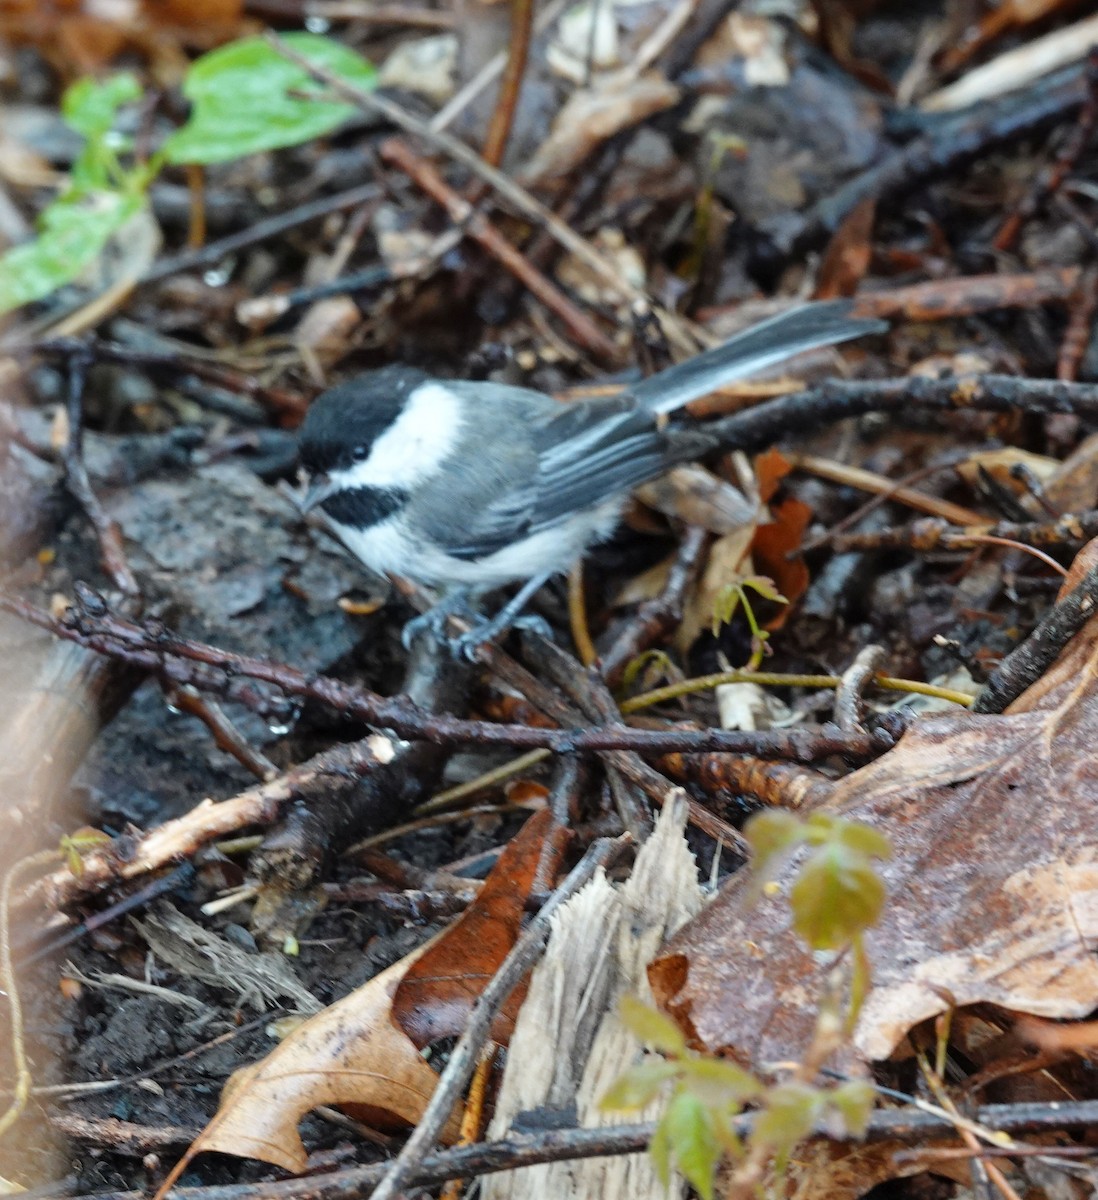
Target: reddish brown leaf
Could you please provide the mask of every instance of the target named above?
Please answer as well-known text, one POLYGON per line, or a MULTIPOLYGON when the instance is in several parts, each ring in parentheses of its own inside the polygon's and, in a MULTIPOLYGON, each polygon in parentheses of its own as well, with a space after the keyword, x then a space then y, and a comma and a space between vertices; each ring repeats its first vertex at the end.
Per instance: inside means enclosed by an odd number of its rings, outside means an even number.
MULTIPOLYGON (((548 885, 559 864, 566 832, 554 824, 553 814, 547 808, 533 815, 504 850, 473 904, 404 975, 393 1001, 393 1019, 421 1049, 439 1038, 458 1035, 465 1026, 470 1008, 513 946, 521 927, 526 901, 535 885, 548 885)), ((503 1044, 508 1040, 526 988, 516 988, 493 1028, 493 1038, 503 1044)))
MULTIPOLYGON (((855 1032, 855 1049, 867 1059, 887 1057, 913 1025, 946 1009, 949 994, 962 1006, 985 1001, 1013 1010, 1057 1019, 1085 1017, 1098 1005, 1098 779, 1092 750, 1098 738, 1098 617, 1075 637, 1049 672, 1002 715, 960 714, 925 718, 912 727, 893 751, 841 781, 822 809, 869 824, 890 838, 894 858, 879 868, 889 893, 882 920, 867 938, 874 983, 855 1032)), ((795 860, 781 877, 779 892, 750 903, 745 880, 737 877, 715 902, 677 936, 649 971, 654 993, 707 1047, 724 1049, 744 1061, 765 1062, 800 1057, 811 1038, 826 969, 792 932, 788 893, 795 860)), ((1097 552, 1094 542, 1079 555, 1070 586, 1097 552)))
POLYGON ((759 498, 764 504, 769 502, 777 492, 782 480, 792 472, 793 464, 778 450, 771 448, 756 456, 754 463, 759 498))
POLYGON ((868 270, 872 256, 872 236, 877 205, 873 198, 868 198, 853 209, 845 219, 829 243, 820 269, 815 299, 830 299, 852 296, 868 270))
POLYGON ((789 497, 776 506, 770 506, 774 521, 758 527, 752 547, 752 555, 757 572, 774 580, 779 591, 789 603, 780 607, 776 615, 766 622, 766 628, 771 631, 780 629, 788 618, 796 601, 805 593, 810 576, 802 557, 789 557, 789 553, 800 547, 812 515, 811 508, 794 497, 789 497))

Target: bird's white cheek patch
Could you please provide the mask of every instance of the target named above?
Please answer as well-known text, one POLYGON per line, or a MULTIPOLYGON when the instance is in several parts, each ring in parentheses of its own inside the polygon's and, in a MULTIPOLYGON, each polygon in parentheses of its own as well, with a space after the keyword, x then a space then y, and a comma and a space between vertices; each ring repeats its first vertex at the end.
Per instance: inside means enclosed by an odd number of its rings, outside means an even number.
POLYGON ((393 425, 375 440, 369 457, 363 462, 338 473, 338 482, 344 487, 375 487, 406 488, 434 474, 453 449, 459 437, 462 420, 460 399, 441 383, 426 383, 410 393, 405 408, 393 425))

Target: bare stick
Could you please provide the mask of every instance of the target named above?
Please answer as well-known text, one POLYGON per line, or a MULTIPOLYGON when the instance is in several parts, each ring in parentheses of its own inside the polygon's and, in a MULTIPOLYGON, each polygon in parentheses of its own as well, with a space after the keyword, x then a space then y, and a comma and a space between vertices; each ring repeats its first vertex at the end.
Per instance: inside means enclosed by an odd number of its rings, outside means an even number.
POLYGON ((482 158, 493 167, 501 166, 517 107, 530 46, 535 5, 533 0, 511 0, 511 17, 508 56, 499 94, 482 151, 482 158))
POLYGON ((388 139, 380 148, 381 158, 399 167, 424 191, 445 208, 451 219, 518 280, 533 295, 564 322, 577 342, 586 350, 604 361, 613 362, 620 357, 620 348, 612 341, 553 283, 513 246, 503 236, 489 220, 449 186, 435 168, 398 139, 388 139))
POLYGON ((177 683, 190 683, 201 690, 230 696, 236 701, 270 711, 271 699, 239 685, 249 679, 272 684, 288 695, 304 696, 378 728, 392 729, 400 737, 425 740, 438 745, 468 744, 548 749, 563 754, 608 750, 630 750, 641 753, 721 751, 812 761, 835 754, 856 758, 870 757, 892 746, 888 734, 846 735, 833 726, 750 732, 715 729, 643 729, 620 725, 579 729, 547 729, 463 719, 430 713, 405 696, 384 697, 329 677, 307 673, 285 664, 238 654, 173 635, 161 626, 145 627, 110 613, 103 600, 85 585, 79 585, 77 606, 59 620, 20 598, 0 592, 0 608, 63 638, 177 683))

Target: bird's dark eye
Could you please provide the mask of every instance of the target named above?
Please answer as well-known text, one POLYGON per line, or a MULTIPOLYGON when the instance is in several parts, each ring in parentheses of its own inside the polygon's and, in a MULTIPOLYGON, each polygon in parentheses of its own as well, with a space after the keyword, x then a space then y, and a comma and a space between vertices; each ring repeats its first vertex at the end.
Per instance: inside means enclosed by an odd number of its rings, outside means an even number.
POLYGON ((369 457, 370 447, 363 445, 359 445, 353 452, 352 457, 353 461, 357 463, 365 461, 369 457))

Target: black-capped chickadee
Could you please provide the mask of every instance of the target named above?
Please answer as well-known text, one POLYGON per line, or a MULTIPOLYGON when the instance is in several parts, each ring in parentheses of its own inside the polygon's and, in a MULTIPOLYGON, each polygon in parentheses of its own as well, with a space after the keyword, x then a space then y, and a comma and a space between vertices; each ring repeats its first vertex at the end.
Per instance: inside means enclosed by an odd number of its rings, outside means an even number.
POLYGON ((393 365, 358 376, 319 395, 310 407, 300 433, 300 457, 310 485, 301 502, 303 510, 319 505, 342 541, 368 568, 443 589, 440 604, 405 628, 405 644, 424 627, 441 637, 448 615, 470 611, 471 598, 497 587, 523 580, 519 593, 492 619, 480 619, 450 647, 465 654, 514 625, 527 601, 548 578, 572 565, 589 546, 613 532, 629 491, 674 466, 717 448, 704 428, 666 418, 694 399, 800 352, 887 329, 885 322, 849 317, 849 302, 813 303, 772 318, 613 397, 562 404, 537 391, 495 383, 440 380, 406 365, 393 365))

